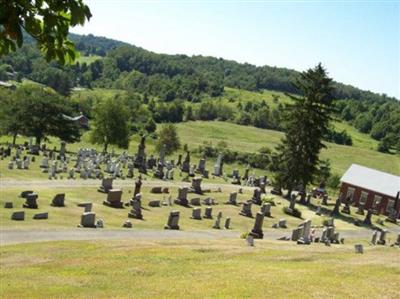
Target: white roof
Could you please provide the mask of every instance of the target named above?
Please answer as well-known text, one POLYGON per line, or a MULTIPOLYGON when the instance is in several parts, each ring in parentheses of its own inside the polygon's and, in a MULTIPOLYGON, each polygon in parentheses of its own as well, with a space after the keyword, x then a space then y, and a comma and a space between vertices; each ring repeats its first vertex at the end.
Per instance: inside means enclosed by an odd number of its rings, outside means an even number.
POLYGON ((367 189, 379 193, 393 197, 395 197, 400 190, 400 177, 398 176, 376 170, 355 164, 352 164, 342 177, 340 181, 359 187, 367 189))

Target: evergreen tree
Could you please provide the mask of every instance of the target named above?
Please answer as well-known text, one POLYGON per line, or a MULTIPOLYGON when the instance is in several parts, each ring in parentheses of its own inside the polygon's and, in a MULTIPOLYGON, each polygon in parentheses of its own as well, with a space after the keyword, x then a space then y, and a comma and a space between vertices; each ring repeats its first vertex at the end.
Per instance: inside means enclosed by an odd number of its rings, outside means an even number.
MULTIPOLYGON (((329 122, 333 111, 332 96, 332 79, 328 78, 325 70, 320 63, 315 68, 304 71, 293 84, 302 96, 287 95, 293 99, 293 104, 286 106, 285 120, 286 122, 286 129, 285 136, 281 144, 277 149, 279 156, 278 162, 279 164, 278 179, 288 191, 289 199, 292 191, 296 188, 304 191, 308 184, 312 182, 314 177, 317 173, 319 164, 319 154, 324 145, 321 140, 328 130, 329 122)), ((305 203, 305 195, 303 191, 301 202, 305 203)))

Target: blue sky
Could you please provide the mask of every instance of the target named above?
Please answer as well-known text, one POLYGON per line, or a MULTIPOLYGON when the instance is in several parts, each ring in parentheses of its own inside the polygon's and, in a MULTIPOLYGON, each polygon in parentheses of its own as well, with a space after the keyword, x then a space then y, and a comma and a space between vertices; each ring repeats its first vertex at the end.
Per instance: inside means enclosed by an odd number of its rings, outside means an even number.
POLYGON ((267 65, 290 68, 302 71, 321 62, 335 80, 369 90, 394 96, 400 99, 400 1, 223 1, 182 1, 86 0, 93 14, 91 21, 84 26, 71 29, 75 33, 99 35, 124 41, 158 53, 181 54, 197 54, 214 56, 259 65, 267 65))

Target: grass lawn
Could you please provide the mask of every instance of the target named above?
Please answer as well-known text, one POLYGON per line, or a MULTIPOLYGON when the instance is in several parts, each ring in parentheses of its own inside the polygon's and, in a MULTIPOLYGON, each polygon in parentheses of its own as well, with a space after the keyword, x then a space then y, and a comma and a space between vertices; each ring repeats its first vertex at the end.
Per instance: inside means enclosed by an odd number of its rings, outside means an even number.
POLYGON ((244 240, 210 240, 126 241, 78 241, 50 242, 5 246, 0 247, 0 279, 1 283, 0 296, 4 298, 179 298, 398 298, 400 287, 398 280, 400 273, 400 254, 398 249, 387 247, 366 247, 363 255, 355 254, 352 245, 334 245, 328 248, 321 244, 314 244, 307 246, 298 246, 290 242, 268 241, 256 241, 256 247, 247 247, 244 240))

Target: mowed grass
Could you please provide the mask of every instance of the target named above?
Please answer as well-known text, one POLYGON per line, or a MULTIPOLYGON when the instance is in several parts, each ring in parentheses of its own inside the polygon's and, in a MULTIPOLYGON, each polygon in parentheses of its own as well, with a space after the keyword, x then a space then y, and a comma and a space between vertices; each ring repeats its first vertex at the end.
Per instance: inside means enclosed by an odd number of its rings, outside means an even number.
POLYGON ((211 240, 127 241, 121 240, 112 242, 102 241, 76 241, 36 243, 0 247, 1 285, 0 294, 2 298, 174 298, 398 298, 400 287, 398 280, 400 273, 400 253, 398 249, 387 247, 366 247, 363 255, 355 254, 352 245, 334 245, 328 248, 321 244, 313 244, 309 246, 298 246, 290 242, 256 240, 256 247, 247 247, 244 240, 211 240))
MULTIPOLYGON (((83 208, 77 206, 78 203, 87 202, 93 202, 92 211, 96 213, 96 217, 104 220, 106 229, 122 229, 122 225, 127 218, 130 207, 116 209, 103 205, 103 201, 107 198, 106 194, 98 192, 96 184, 91 186, 61 187, 56 188, 36 187, 31 189, 39 194, 38 201, 39 209, 26 209, 21 206, 26 201, 18 196, 23 191, 32 187, 5 189, 0 189, 0 209, 1 229, 33 229, 75 228, 79 224, 83 208), (65 207, 54 207, 50 205, 53 198, 58 193, 66 193, 65 207), (25 221, 17 221, 11 220, 11 212, 25 210, 25 221), (34 220, 33 215, 40 212, 49 212, 49 220, 34 220), (7 209, 3 208, 5 202, 13 201, 14 209, 7 209)), ((210 192, 200 195, 189 192, 188 199, 199 197, 202 201, 207 197, 212 197, 218 204, 212 206, 214 219, 207 219, 197 220, 191 219, 192 213, 192 208, 178 205, 157 207, 148 207, 149 200, 167 200, 171 195, 172 201, 178 197, 177 185, 169 187, 169 194, 150 194, 151 187, 144 182, 142 189, 142 206, 143 220, 131 219, 134 229, 162 230, 167 221, 170 210, 180 210, 180 230, 189 231, 195 231, 212 230, 217 212, 222 212, 223 219, 222 226, 226 217, 231 217, 231 230, 240 233, 250 232, 254 224, 254 218, 240 216, 241 204, 234 206, 225 204, 228 200, 230 192, 237 190, 239 188, 229 185, 221 185, 222 192, 217 192, 217 187, 211 187, 210 192)), ((308 207, 297 204, 297 208, 302 211, 302 219, 283 214, 282 208, 288 205, 288 201, 282 197, 267 195, 274 198, 275 206, 271 206, 271 217, 265 217, 263 227, 267 231, 280 231, 282 236, 291 234, 291 229, 296 227, 305 219, 311 219, 313 225, 321 226, 329 214, 319 216, 315 214, 315 206, 321 204, 320 199, 311 199, 314 206, 308 207), (287 220, 288 229, 272 229, 272 224, 276 223, 283 218, 287 220)), ((356 208, 352 207, 352 216, 344 215, 334 220, 339 233, 341 229, 347 231, 364 229, 353 224, 354 219, 364 220, 364 216, 355 214, 356 208)), ((120 187, 123 191, 122 200, 127 203, 132 197, 134 183, 121 185, 121 181, 114 181, 114 188, 120 187)), ((243 194, 238 194, 238 204, 251 199, 252 190, 243 190, 243 194)), ((373 215, 372 221, 376 226, 384 228, 391 228, 396 225, 384 221, 384 226, 377 225, 377 220, 385 217, 373 215)), ((252 205, 252 212, 254 217, 261 207, 257 205, 252 205)), ((330 203, 326 208, 332 210, 334 203, 332 199, 330 203)), ((206 206, 204 203, 201 207, 203 215, 206 206)))

